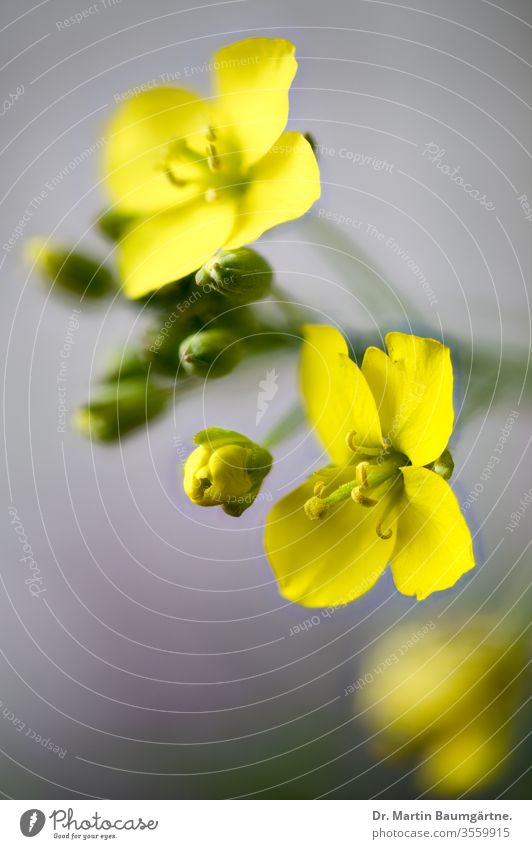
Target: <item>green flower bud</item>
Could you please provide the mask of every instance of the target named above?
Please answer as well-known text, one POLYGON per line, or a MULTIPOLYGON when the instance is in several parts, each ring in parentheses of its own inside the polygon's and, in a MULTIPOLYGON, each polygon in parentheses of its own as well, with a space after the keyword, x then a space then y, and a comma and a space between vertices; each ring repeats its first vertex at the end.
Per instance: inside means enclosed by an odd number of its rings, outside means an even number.
POLYGON ((273 460, 269 452, 238 432, 213 427, 197 433, 193 441, 199 446, 190 455, 185 463, 184 476, 184 491, 193 503, 204 507, 221 506, 226 514, 239 517, 256 499, 266 475, 270 472, 273 460))
POLYGON ((450 452, 446 448, 443 453, 431 464, 430 463, 429 468, 444 479, 447 480, 451 478, 454 470, 454 461, 450 452))
POLYGON ((105 442, 117 440, 138 427, 145 425, 147 421, 160 413, 165 407, 169 397, 168 391, 145 379, 132 377, 115 383, 103 384, 98 390, 95 399, 78 409, 74 415, 74 427, 81 435, 105 442))
POLYGON ((273 278, 273 270, 267 261, 256 252, 248 248, 241 248, 234 250, 220 251, 208 260, 196 274, 196 282, 198 286, 211 288, 235 305, 246 304, 264 297, 269 293, 273 278))
POLYGON ((188 322, 183 327, 180 322, 173 323, 168 320, 159 326, 151 328, 146 332, 143 342, 143 350, 142 355, 146 364, 151 365, 153 369, 159 373, 175 377, 179 372, 181 364, 180 346, 184 339, 190 335, 192 329, 188 322))
POLYGON ((117 242, 120 240, 130 226, 134 224, 136 220, 136 216, 111 209, 102 214, 96 221, 97 227, 103 235, 112 241, 117 242))
POLYGON ((117 351, 110 359, 107 365, 104 381, 108 383, 135 377, 145 378, 147 374, 149 365, 142 353, 136 350, 117 351))
POLYGON ((69 251, 65 249, 46 245, 44 240, 40 238, 33 238, 26 246, 26 257, 29 262, 34 262, 43 277, 49 284, 57 287, 62 291, 89 298, 100 298, 105 296, 115 289, 114 279, 109 269, 97 261, 81 253, 69 251))
POLYGON ((241 355, 239 343, 234 334, 227 330, 214 328, 204 331, 200 331, 185 338, 181 344, 179 349, 181 364, 186 373, 192 376, 215 378, 228 374, 235 366, 239 360, 241 355))

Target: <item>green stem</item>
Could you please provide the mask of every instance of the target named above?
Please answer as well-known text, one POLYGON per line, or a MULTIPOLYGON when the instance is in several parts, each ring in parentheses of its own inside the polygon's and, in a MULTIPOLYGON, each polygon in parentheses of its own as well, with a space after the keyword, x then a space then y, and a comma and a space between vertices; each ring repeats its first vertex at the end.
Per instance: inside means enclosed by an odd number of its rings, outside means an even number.
POLYGON ((351 496, 351 491, 357 487, 357 480, 353 480, 340 485, 333 493, 320 500, 325 504, 329 506, 333 506, 345 500, 351 496))
POLYGON ((395 311, 399 308, 407 320, 427 324, 427 319, 404 293, 396 296, 394 288, 386 286, 385 280, 373 269, 361 250, 351 238, 343 233, 338 225, 317 216, 311 213, 300 222, 308 231, 314 247, 326 251, 328 261, 332 263, 346 280, 349 287, 375 315, 391 308, 395 311), (355 263, 356 274, 347 269, 346 261, 349 261, 352 267, 355 263), (321 238, 325 243, 320 242, 321 238))
POLYGON ((296 332, 300 332, 300 327, 308 320, 307 311, 301 309, 297 303, 294 303, 289 294, 276 284, 271 289, 271 294, 275 302, 284 314, 290 325, 293 326, 296 332))
POLYGON ((276 446, 302 428, 305 423, 305 417, 303 409, 299 404, 292 408, 281 418, 261 441, 262 447, 271 448, 276 446))

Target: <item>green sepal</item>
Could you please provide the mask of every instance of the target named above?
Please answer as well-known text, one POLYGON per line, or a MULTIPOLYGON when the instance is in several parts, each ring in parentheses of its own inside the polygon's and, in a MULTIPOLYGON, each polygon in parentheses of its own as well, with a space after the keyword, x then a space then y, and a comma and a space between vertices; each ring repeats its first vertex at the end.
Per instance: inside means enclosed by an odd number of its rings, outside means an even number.
POLYGON ((254 444, 248 437, 238 432, 232 430, 228 430, 214 426, 205 429, 196 433, 193 440, 196 445, 202 445, 207 443, 214 450, 224 445, 231 444, 246 446, 253 446, 254 444))
POLYGON ((437 459, 427 466, 429 470, 433 471, 445 480, 449 480, 453 474, 454 468, 454 461, 449 450, 445 449, 437 459))

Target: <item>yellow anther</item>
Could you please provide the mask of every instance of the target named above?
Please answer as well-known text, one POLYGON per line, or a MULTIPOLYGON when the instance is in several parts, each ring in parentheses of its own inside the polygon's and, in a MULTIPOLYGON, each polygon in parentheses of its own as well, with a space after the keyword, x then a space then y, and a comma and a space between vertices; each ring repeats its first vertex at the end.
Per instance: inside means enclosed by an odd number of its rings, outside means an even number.
POLYGON ((378 456, 382 451, 382 447, 377 447, 367 446, 358 442, 357 439, 357 432, 353 430, 347 433, 345 439, 348 448, 354 453, 363 454, 369 456, 378 456))
POLYGON ((347 443, 348 448, 354 452, 356 452, 358 448, 355 441, 356 437, 356 431, 352 430, 347 433, 345 437, 346 445, 347 443))
POLYGON ((329 509, 327 504, 318 497, 314 496, 308 500, 304 505, 304 509, 306 514, 311 520, 315 520, 323 518, 329 509))
POLYGON ((186 186, 188 181, 179 178, 174 174, 167 158, 163 164, 158 166, 158 170, 162 171, 170 182, 177 188, 182 188, 186 186))
POLYGON ((356 480, 359 487, 364 488, 368 488, 369 484, 368 479, 368 472, 370 464, 367 462, 362 462, 357 465, 356 470, 356 480))
POLYGON ((354 502, 362 506, 367 507, 372 507, 378 504, 376 500, 362 493, 360 487, 354 487, 351 493, 351 497, 354 502))
POLYGON ((208 157, 207 161, 209 169, 212 171, 216 171, 220 170, 221 166, 221 162, 218 156, 215 144, 210 141, 207 145, 207 151, 208 157))

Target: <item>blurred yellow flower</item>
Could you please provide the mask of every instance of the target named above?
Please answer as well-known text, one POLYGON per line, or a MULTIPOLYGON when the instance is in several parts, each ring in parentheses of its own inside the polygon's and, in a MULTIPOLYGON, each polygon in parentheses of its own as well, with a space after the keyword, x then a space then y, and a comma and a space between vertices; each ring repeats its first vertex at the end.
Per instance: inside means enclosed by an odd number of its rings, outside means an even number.
POLYGON ((401 592, 424 600, 430 593, 450 587, 474 565, 471 536, 447 479, 452 472, 452 459, 446 448, 453 426, 453 375, 449 349, 437 341, 400 333, 389 333, 386 338, 388 354, 372 346, 366 350, 361 369, 349 358, 346 341, 336 328, 325 326, 306 326, 300 369, 302 392, 308 415, 334 465, 321 470, 275 505, 267 519, 264 545, 284 597, 310 607, 345 604, 371 589, 390 561, 395 584, 401 592))
POLYGON ((505 759, 511 750, 512 716, 520 704, 519 674, 526 666, 521 645, 498 631, 496 623, 482 619, 468 628, 422 628, 413 633, 405 627, 396 629, 364 657, 366 673, 359 678, 355 703, 356 714, 362 717, 376 735, 373 742, 380 754, 394 756, 415 755, 419 762, 415 777, 423 788, 435 794, 452 796, 472 790, 492 781, 505 766, 505 759))
POLYGON ((303 215, 320 195, 319 169, 310 143, 298 132, 284 132, 289 110, 288 93, 297 68, 294 45, 284 39, 252 38, 221 48, 213 57, 216 97, 203 98, 178 87, 156 87, 124 101, 118 108, 108 127, 104 161, 105 181, 116 210, 133 219, 119 245, 119 261, 127 296, 138 297, 197 270, 218 248, 236 248, 256 240, 266 229, 303 215))

